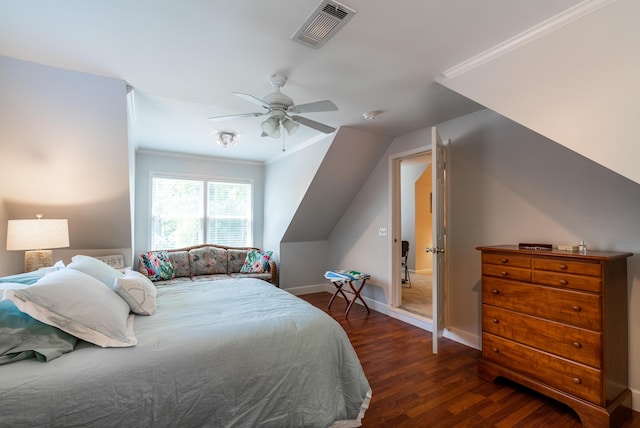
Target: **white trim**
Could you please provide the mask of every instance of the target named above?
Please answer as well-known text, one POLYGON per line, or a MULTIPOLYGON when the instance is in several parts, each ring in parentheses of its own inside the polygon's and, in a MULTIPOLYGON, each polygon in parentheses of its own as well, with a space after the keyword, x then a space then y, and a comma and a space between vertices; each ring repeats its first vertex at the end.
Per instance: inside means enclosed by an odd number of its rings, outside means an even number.
POLYGON ((479 335, 470 333, 462 330, 449 328, 448 331, 449 335, 447 337, 452 340, 470 347, 481 351, 481 339, 479 335))
POLYGON ((209 195, 208 187, 210 183, 231 183, 241 185, 248 185, 250 190, 249 215, 249 240, 246 245, 250 247, 254 245, 255 239, 255 180, 251 178, 242 178, 178 172, 167 172, 156 170, 149 170, 148 175, 148 219, 147 230, 149 234, 148 239, 147 248, 154 250, 158 248, 153 248, 153 200, 154 179, 180 180, 201 182, 203 185, 202 195, 203 201, 202 224, 203 243, 207 243, 207 239, 209 230, 209 195))
POLYGON ((333 287, 326 284, 318 284, 316 285, 311 285, 282 289, 292 294, 297 296, 316 293, 323 292, 331 292, 329 287, 333 287))
POLYGON ((532 27, 517 35, 506 40, 483 52, 444 71, 441 75, 448 79, 452 79, 477 67, 493 60, 538 38, 593 12, 611 3, 616 0, 586 0, 532 27))
POLYGON ((632 410, 640 412, 640 390, 634 389, 635 388, 630 388, 632 395, 632 410))
MULTIPOLYGON (((386 304, 364 297, 370 309, 427 331, 432 332, 432 324, 430 320, 399 308, 394 308, 386 304)), ((481 350, 481 342, 480 338, 477 334, 473 334, 457 329, 450 329, 445 327, 443 337, 472 348, 481 350)), ((321 292, 326 292, 333 295, 335 288, 329 284, 319 284, 290 288, 284 290, 297 296, 321 292)), ((630 388, 632 395, 632 409, 635 411, 640 411, 640 390, 630 388)), ((356 301, 357 304, 362 305, 360 301, 356 301)), ((339 294, 338 297, 343 298, 339 294)))
MULTIPOLYGON (((369 298, 363 297, 370 309, 398 320, 432 333, 432 323, 430 319, 405 310, 401 308, 395 308, 391 306, 369 298)), ((445 328, 443 336, 444 337, 475 349, 480 349, 480 340, 479 336, 461 330, 445 328)), ((318 284, 305 286, 289 288, 284 290, 296 296, 321 292, 325 292, 332 295, 336 289, 330 284, 318 284)), ((360 301, 355 302, 362 306, 360 301)), ((338 297, 344 299, 339 293, 338 297)))
MULTIPOLYGON (((401 242, 401 224, 399 200, 400 184, 400 163, 403 159, 410 158, 423 153, 432 153, 433 143, 431 140, 429 144, 423 145, 401 152, 390 154, 388 157, 388 170, 389 220, 391 230, 388 239, 388 255, 399 254, 399 242, 401 242)), ((388 259, 389 285, 390 307, 399 307, 401 299, 401 271, 399 258, 391 257, 388 259)))
POLYGON ((202 154, 194 154, 160 150, 141 148, 137 148, 135 151, 136 154, 143 154, 190 159, 200 161, 212 161, 235 164, 258 165, 260 166, 265 164, 265 162, 259 161, 242 160, 234 158, 225 158, 202 154))

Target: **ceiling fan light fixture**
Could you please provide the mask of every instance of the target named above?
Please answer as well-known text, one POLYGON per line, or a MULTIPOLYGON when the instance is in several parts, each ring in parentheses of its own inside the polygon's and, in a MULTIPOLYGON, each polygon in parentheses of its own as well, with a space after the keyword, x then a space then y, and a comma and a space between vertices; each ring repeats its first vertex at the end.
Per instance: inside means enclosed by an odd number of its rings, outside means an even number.
POLYGON ((297 114, 337 111, 338 107, 331 100, 324 100, 295 105, 291 98, 280 91, 288 79, 280 74, 273 74, 269 80, 275 91, 266 95, 263 100, 249 94, 237 92, 232 92, 237 96, 251 103, 261 106, 265 110, 258 112, 237 114, 224 116, 210 117, 211 122, 248 117, 266 117, 260 124, 262 130, 261 137, 280 138, 284 131, 280 128, 285 128, 288 135, 292 135, 301 125, 326 134, 334 133, 336 128, 315 121, 297 114))
POLYGON ((226 132, 219 132, 217 138, 217 142, 224 148, 235 145, 237 141, 236 140, 236 135, 232 133, 226 132))
POLYGON ((272 116, 267 119, 261 123, 261 127, 264 133, 268 136, 276 138, 280 135, 279 130, 279 121, 274 117, 272 116))
POLYGON ((371 111, 363 113, 363 116, 365 120, 374 120, 377 116, 380 113, 377 111, 371 111))
POLYGON ((299 125, 298 123, 288 118, 286 118, 282 123, 288 134, 288 135, 292 135, 298 129, 299 125))

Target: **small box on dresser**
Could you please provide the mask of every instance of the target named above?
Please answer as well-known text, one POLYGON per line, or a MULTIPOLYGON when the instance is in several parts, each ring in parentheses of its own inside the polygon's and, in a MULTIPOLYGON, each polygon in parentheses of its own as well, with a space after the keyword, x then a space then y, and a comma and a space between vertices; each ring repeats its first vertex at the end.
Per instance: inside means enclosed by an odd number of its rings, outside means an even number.
POLYGON ((628 383, 627 259, 632 253, 589 251, 586 255, 553 250, 523 250, 514 245, 480 247, 482 263, 482 357, 478 364, 479 376, 492 382, 498 377, 507 378, 566 404, 577 413, 585 427, 618 427, 631 413, 631 394, 628 383))

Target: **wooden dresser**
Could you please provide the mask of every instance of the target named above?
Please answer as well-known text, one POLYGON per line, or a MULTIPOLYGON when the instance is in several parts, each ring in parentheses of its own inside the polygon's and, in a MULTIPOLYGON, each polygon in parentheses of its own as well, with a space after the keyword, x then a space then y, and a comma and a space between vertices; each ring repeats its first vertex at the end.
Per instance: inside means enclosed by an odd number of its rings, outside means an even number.
POLYGON ((628 384, 627 258, 631 253, 589 251, 585 254, 552 250, 521 250, 516 246, 478 247, 482 255, 482 357, 479 363, 479 376, 492 382, 498 377, 507 378, 568 405, 576 412, 585 427, 616 427, 631 414, 631 394, 628 384))

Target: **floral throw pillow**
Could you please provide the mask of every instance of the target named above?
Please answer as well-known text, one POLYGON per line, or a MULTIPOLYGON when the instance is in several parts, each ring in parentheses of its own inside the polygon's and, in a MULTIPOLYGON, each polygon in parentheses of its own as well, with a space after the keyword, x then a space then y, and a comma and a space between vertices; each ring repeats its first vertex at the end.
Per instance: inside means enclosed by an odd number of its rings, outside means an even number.
POLYGON ((271 260, 272 251, 251 250, 247 252, 246 258, 241 268, 240 273, 265 273, 268 271, 270 258, 271 260))
POLYGON ((170 261, 167 251, 151 251, 153 252, 141 253, 140 260, 146 270, 147 275, 151 281, 169 280, 175 277, 174 269, 170 261))

